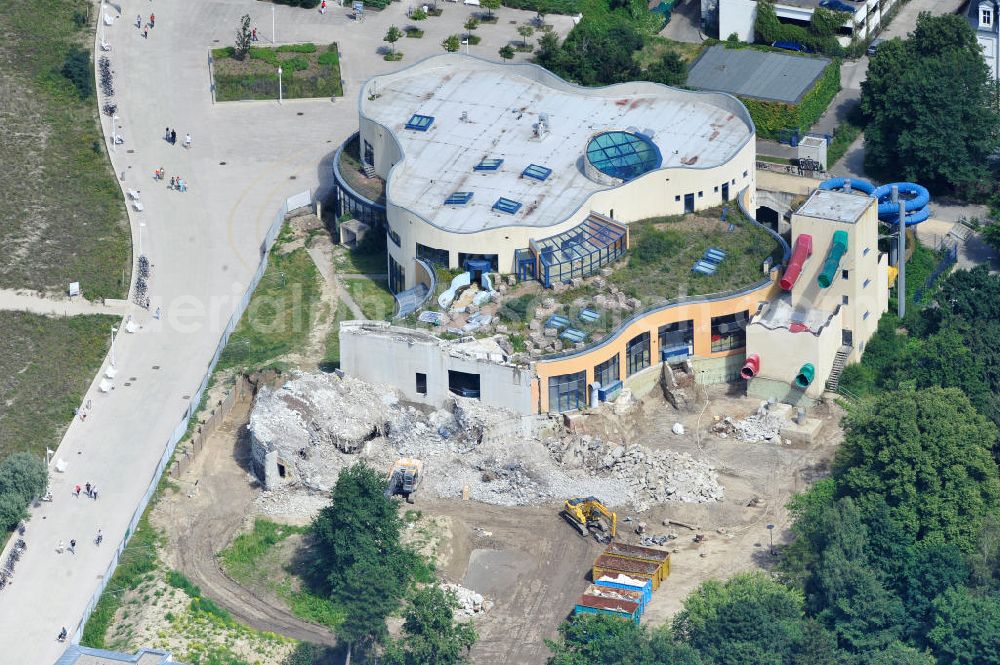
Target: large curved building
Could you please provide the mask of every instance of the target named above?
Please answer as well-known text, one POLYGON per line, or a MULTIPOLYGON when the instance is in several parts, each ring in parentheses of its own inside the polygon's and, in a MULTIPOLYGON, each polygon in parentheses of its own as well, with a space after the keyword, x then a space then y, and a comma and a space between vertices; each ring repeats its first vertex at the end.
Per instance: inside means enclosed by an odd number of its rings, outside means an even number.
POLYGON ((627 222, 719 206, 745 189, 754 198, 755 130, 743 104, 726 94, 693 92, 639 82, 594 89, 575 86, 533 64, 505 65, 456 54, 434 56, 399 72, 373 78, 363 87, 360 98, 360 157, 364 168, 385 180, 385 222, 387 226, 390 286, 395 293, 419 282, 416 258, 456 269, 472 258, 489 261, 495 271, 550 281, 585 275, 620 256, 627 245, 627 222), (548 274, 555 254, 584 258, 548 274))

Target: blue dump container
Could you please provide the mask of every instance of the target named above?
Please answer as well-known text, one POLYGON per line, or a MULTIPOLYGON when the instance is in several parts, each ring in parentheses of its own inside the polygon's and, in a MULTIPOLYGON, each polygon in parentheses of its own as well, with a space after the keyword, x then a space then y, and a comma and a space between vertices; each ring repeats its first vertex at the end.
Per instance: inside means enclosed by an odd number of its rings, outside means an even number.
POLYGON ((638 624, 641 617, 643 608, 637 602, 584 595, 579 598, 574 610, 574 615, 583 614, 602 614, 612 616, 638 624))
POLYGON ((596 586, 635 591, 641 591, 646 603, 652 598, 652 579, 646 579, 635 578, 622 574, 616 575, 606 574, 593 581, 596 586))

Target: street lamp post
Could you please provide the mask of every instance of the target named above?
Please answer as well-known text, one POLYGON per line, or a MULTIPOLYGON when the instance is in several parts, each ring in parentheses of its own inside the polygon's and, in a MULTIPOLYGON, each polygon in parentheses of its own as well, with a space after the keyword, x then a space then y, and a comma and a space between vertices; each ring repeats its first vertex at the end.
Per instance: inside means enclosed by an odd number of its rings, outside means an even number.
POLYGON ((116 334, 118 331, 118 329, 112 326, 111 331, 110 360, 111 367, 116 367, 115 344, 116 334))
POLYGON ((138 246, 139 256, 143 256, 142 247, 142 230, 147 224, 140 222, 139 227, 138 246))
POLYGON ((283 98, 282 91, 282 69, 279 65, 277 71, 279 82, 279 104, 282 103, 282 96, 283 98))
POLYGON ((775 526, 774 524, 769 524, 765 527, 769 530, 769 551, 770 555, 774 556, 773 537, 773 530, 775 526))
POLYGON ((275 8, 272 4, 272 44, 276 44, 275 29, 275 8))
POLYGON ((469 39, 467 39, 460 42, 466 46, 466 52, 468 56, 469 54, 469 47, 470 43, 469 39))

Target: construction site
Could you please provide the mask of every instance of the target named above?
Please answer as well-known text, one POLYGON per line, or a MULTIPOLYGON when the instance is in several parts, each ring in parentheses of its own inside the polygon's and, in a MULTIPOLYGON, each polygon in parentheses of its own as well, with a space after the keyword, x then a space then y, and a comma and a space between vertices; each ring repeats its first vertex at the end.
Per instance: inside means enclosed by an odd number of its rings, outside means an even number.
MULTIPOLYGON (((520 416, 458 395, 440 410, 406 402, 392 389, 338 373, 296 372, 240 380, 240 393, 214 416, 205 444, 174 477, 180 491, 166 493, 152 516, 168 537, 164 558, 247 625, 319 643, 335 643, 327 628, 297 618, 266 583, 248 585, 231 579, 217 564, 216 555, 260 515, 281 523, 305 525, 325 505, 341 468, 362 461, 386 472, 388 490, 404 495, 421 517, 412 525, 443 582, 453 586, 462 604, 460 615, 476 623, 480 638, 472 654, 475 663, 543 663, 549 654, 543 640, 555 637, 558 624, 575 612, 609 614, 656 625, 669 619, 700 582, 751 568, 772 566, 771 544, 785 538, 787 499, 825 473, 840 437, 839 408, 830 402, 814 406, 806 419, 790 407, 737 395, 728 385, 692 386, 679 407, 665 367, 660 387, 640 400, 625 392, 616 401, 573 415, 520 416)), ((216 404, 224 405, 225 389, 217 387, 216 404)))

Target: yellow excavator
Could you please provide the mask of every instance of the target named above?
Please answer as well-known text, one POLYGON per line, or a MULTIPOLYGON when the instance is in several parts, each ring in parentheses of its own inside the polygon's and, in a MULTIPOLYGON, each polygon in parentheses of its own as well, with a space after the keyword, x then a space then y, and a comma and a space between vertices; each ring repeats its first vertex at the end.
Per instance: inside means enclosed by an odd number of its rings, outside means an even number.
POLYGON ((387 480, 386 497, 391 497, 397 495, 403 496, 407 503, 413 504, 415 500, 414 494, 423 478, 424 466, 423 461, 412 458, 400 458, 390 468, 387 480))
POLYGON ((561 515, 585 537, 591 532, 597 541, 603 543, 609 542, 616 536, 617 520, 617 514, 610 510, 595 496, 568 499, 565 503, 561 515))

